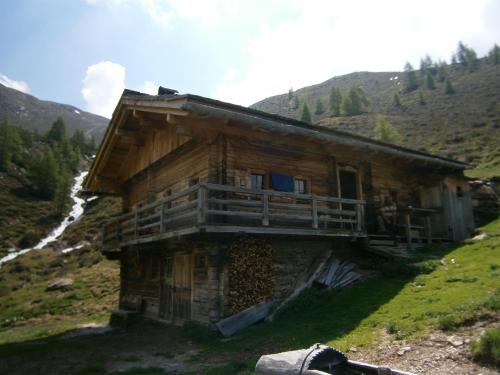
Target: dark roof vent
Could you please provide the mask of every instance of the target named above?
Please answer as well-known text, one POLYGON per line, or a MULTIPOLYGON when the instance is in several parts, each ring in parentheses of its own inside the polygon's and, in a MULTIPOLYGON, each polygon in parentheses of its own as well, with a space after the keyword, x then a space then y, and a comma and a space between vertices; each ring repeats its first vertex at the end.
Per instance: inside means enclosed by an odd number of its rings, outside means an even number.
POLYGON ((175 95, 179 92, 176 90, 167 88, 160 86, 159 85, 158 91, 158 95, 175 95))

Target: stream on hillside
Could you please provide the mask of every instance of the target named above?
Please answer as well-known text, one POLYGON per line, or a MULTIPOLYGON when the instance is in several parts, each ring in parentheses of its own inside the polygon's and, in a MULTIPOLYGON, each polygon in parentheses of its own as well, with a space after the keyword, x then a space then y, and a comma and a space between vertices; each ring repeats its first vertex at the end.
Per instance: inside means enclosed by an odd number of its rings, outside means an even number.
MULTIPOLYGON (((84 208, 85 200, 77 196, 82 188, 83 181, 88 173, 88 171, 83 171, 75 177, 71 189, 70 197, 73 203, 70 211, 63 219, 59 225, 47 236, 39 241, 35 246, 17 251, 12 251, 1 259, 0 257, 0 267, 5 263, 31 251, 40 249, 59 238, 68 226, 79 218, 83 214, 84 208)), ((80 245, 75 247, 69 248, 62 250, 63 254, 81 247, 80 245)))

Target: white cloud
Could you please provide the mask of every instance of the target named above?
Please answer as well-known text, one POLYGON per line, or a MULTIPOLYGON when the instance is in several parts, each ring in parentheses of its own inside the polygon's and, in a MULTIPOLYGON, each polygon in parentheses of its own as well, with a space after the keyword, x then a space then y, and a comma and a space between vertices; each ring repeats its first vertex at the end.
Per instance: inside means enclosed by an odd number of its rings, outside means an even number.
POLYGON ((124 66, 108 61, 104 61, 88 67, 86 73, 83 83, 82 95, 87 104, 87 111, 94 113, 110 118, 115 107, 125 87, 125 78, 126 70, 124 66))
POLYGON ((372 1, 355 0, 347 1, 311 0, 297 0, 286 3, 295 8, 297 16, 269 26, 262 26, 259 32, 243 50, 247 64, 240 74, 234 75, 234 68, 229 69, 223 80, 215 89, 214 96, 219 99, 245 105, 251 104, 268 96, 286 92, 291 87, 298 88, 323 81, 334 76, 362 70, 378 71, 401 70, 406 60, 418 65, 420 58, 428 53, 434 58, 448 59, 459 39, 474 46, 473 41, 480 37, 495 42, 483 27, 487 0, 476 0, 473 7, 469 1, 445 0, 441 1, 421 0, 417 6, 406 7, 398 0, 372 1))
POLYGON ((170 26, 175 17, 189 19, 193 19, 203 24, 210 24, 214 25, 228 17, 234 16, 240 7, 240 0, 85 0, 89 5, 104 4, 111 8, 118 6, 123 7, 125 6, 138 8, 147 13, 155 23, 161 26, 170 26))
POLYGON ((25 93, 29 93, 30 89, 27 83, 23 81, 18 81, 10 78, 0 73, 0 84, 1 84, 5 86, 25 93))
POLYGON ((146 81, 136 89, 137 91, 151 95, 155 95, 158 93, 158 89, 159 85, 152 81, 146 81))

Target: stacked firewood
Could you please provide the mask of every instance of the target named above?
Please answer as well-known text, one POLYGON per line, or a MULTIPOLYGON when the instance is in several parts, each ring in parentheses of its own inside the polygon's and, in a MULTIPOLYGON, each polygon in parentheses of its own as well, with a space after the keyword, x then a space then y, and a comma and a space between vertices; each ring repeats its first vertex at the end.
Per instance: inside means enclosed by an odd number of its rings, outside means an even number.
POLYGON ((264 240, 252 238, 241 238, 233 243, 229 250, 229 300, 231 312, 233 314, 240 312, 265 300, 272 295, 273 283, 273 269, 272 248, 270 244, 264 240))

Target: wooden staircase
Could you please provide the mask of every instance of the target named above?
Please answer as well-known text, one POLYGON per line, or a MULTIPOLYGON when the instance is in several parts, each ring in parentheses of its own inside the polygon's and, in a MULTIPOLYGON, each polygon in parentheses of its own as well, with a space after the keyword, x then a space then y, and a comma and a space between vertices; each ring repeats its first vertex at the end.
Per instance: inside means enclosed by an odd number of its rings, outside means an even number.
POLYGON ((368 244, 368 251, 383 256, 393 258, 411 258, 411 252, 420 248, 426 244, 420 243, 413 243, 411 251, 408 248, 408 244, 404 239, 399 236, 381 235, 369 235, 368 244))

